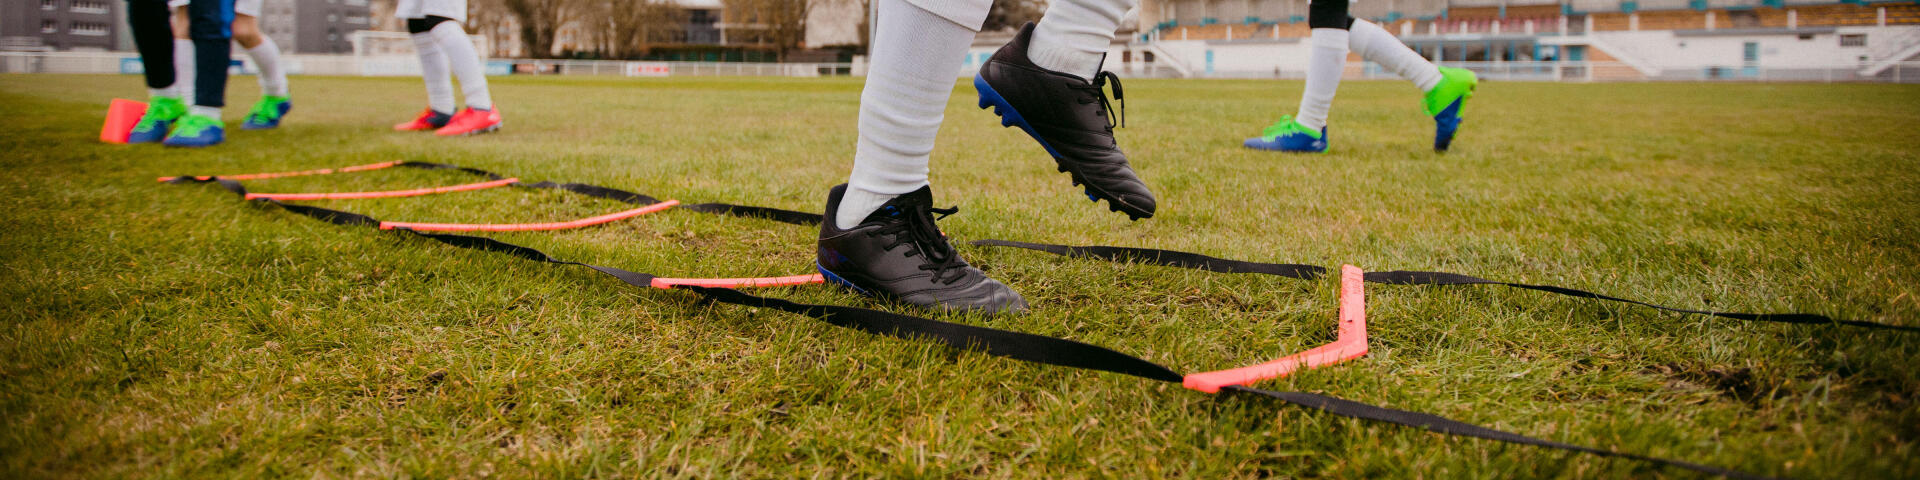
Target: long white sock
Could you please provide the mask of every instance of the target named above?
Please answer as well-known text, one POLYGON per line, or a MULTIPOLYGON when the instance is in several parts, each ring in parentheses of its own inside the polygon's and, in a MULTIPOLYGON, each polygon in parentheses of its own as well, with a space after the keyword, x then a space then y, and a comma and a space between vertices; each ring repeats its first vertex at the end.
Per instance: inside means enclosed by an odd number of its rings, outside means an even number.
POLYGON ((289 90, 285 72, 280 61, 280 51, 271 37, 261 35, 261 43, 252 48, 246 49, 247 53, 254 61, 259 71, 259 81, 264 95, 281 96, 288 96, 289 90))
POLYGON ((204 116, 219 120, 222 118, 222 108, 218 107, 195 105, 189 107, 189 114, 204 116))
POLYGON ((859 135, 849 187, 836 213, 838 228, 851 228, 891 198, 927 186, 929 157, 950 96, 977 27, 964 26, 901 0, 880 0, 878 22, 870 53, 872 58, 860 102, 859 135))
POLYGON ((1437 66, 1416 53, 1391 34, 1376 24, 1360 19, 1354 19, 1350 29, 1350 48, 1364 59, 1377 63, 1412 83, 1423 92, 1433 89, 1442 78, 1437 66))
POLYGON ((1089 78, 1097 75, 1103 59, 1126 12, 1136 4, 1138 0, 1054 0, 1036 26, 1028 51, 1029 59, 1042 68, 1089 78))
POLYGON ((440 22, 429 32, 444 54, 453 73, 458 78, 467 106, 480 110, 491 110, 493 106, 483 66, 480 62, 478 54, 463 27, 456 22, 440 22))
POLYGON ((174 41, 174 53, 175 81, 172 87, 173 95, 181 98, 185 105, 195 105, 195 86, 196 76, 195 48, 192 39, 176 39, 174 41))
POLYGON ((430 33, 419 33, 410 35, 420 60, 422 75, 427 91, 429 106, 433 111, 449 114, 455 113, 456 105, 449 65, 445 55, 434 40, 430 33))
POLYGON ((1348 53, 1349 33, 1346 29, 1328 28, 1311 29, 1310 41, 1312 46, 1303 95, 1296 117, 1298 123, 1316 131, 1325 127, 1332 102, 1343 74, 1346 57, 1348 53))

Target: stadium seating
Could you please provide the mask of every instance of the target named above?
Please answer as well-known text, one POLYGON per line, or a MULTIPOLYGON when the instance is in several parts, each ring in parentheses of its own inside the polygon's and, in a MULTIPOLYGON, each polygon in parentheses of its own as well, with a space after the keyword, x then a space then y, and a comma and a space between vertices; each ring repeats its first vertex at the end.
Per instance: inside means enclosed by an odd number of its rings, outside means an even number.
MULTIPOLYGON (((1715 29, 1866 26, 1879 25, 1884 10, 1885 25, 1920 25, 1920 3, 1906 1, 1862 4, 1837 3, 1772 7, 1734 7, 1730 9, 1697 10, 1678 6, 1691 3, 1679 0, 1662 2, 1643 0, 1637 12, 1595 11, 1571 18, 1575 30, 1590 20, 1592 31, 1621 31, 1700 30, 1708 28, 1708 15, 1712 15, 1715 29)), ((1523 34, 1531 21, 1534 34, 1556 32, 1562 19, 1562 5, 1556 4, 1492 6, 1461 6, 1446 8, 1437 18, 1417 19, 1393 15, 1397 20, 1382 23, 1391 33, 1400 34, 1404 25, 1412 25, 1408 31, 1415 35, 1477 33, 1523 34)), ((1157 26, 1162 39, 1235 40, 1308 37, 1311 33, 1305 22, 1181 24, 1169 21, 1157 26)))

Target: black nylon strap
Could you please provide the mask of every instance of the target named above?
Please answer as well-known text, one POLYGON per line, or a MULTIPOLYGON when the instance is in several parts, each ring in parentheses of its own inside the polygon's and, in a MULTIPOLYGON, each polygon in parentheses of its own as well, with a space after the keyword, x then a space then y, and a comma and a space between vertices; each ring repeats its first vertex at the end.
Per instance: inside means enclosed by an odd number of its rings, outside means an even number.
MULTIPOLYGON (((1182 376, 1167 367, 1133 356, 1102 347, 1058 338, 945 322, 919 317, 852 307, 806 304, 752 295, 730 289, 680 286, 700 294, 706 300, 758 308, 768 308, 811 317, 836 326, 909 340, 924 339, 961 349, 1028 362, 1118 373, 1165 382, 1181 382, 1182 376)), ((1266 396, 1299 406, 1347 417, 1417 428, 1447 435, 1462 436, 1637 460, 1715 475, 1744 479, 1768 478, 1742 472, 1689 462, 1543 440, 1457 421, 1431 414, 1394 409, 1313 393, 1264 390, 1241 386, 1228 386, 1225 390, 1266 396)))
POLYGON ((710 300, 739 305, 773 309, 812 317, 833 325, 875 334, 911 340, 925 339, 960 349, 981 351, 990 355, 1001 356, 1029 362, 1119 373, 1160 381, 1179 382, 1183 376, 1170 369, 1139 358, 1094 345, 1051 337, 933 320, 925 318, 853 307, 805 304, 747 294, 732 289, 689 286, 678 286, 698 293, 710 300))
MULTIPOLYGON (((750 295, 731 289, 679 286, 694 291, 707 300, 779 310, 812 317, 837 326, 904 339, 927 339, 957 348, 1036 363, 1125 374, 1158 381, 1180 382, 1182 375, 1156 363, 1102 347, 1059 338, 966 325, 852 307, 804 304, 750 295)), ((1638 460, 1732 478, 1767 478, 1694 463, 1548 441, 1460 422, 1429 414, 1392 409, 1318 394, 1264 390, 1230 385, 1226 390, 1267 396, 1289 403, 1342 416, 1419 428, 1434 432, 1638 460)), ((1119 247, 1077 247, 988 240, 973 243, 986 246, 1012 246, 1075 256, 1086 256, 1114 261, 1132 261, 1228 273, 1259 273, 1297 278, 1312 278, 1326 271, 1318 266, 1236 261, 1183 252, 1119 247)), ((589 267, 639 288, 651 288, 652 275, 558 259, 539 250, 477 236, 399 230, 457 247, 496 252, 540 262, 589 267)), ((378 219, 345 211, 261 199, 289 211, 343 226, 379 226, 378 219)), ((1520 288, 1555 289, 1584 293, 1576 290, 1502 283, 1462 275, 1433 272, 1385 272, 1403 274, 1408 282, 1424 279, 1430 284, 1503 284, 1520 288)), ((698 204, 717 211, 699 210, 743 216, 758 216, 740 212, 791 213, 786 219, 770 216, 774 220, 805 225, 819 223, 818 215, 783 210, 720 204, 698 204)), ((243 197, 247 190, 238 182, 215 178, 201 181, 185 175, 169 183, 215 183, 243 197)), ((453 168, 499 179, 491 172, 426 163, 434 168, 453 168)), ((1387 283, 1400 277, 1383 276, 1375 283, 1387 283)), ((1611 298, 1588 293, 1593 298, 1611 298)))
POLYGON ((1013 247, 1048 252, 1063 256, 1093 258, 1116 262, 1134 262, 1193 269, 1222 273, 1256 273, 1300 279, 1314 279, 1326 273, 1326 268, 1312 265, 1264 263, 1224 259, 1193 253, 1152 249, 1104 246, 1067 246, 987 239, 970 242, 971 245, 1013 247))
POLYGON ((1241 386, 1227 386, 1223 390, 1269 397, 1302 407, 1351 418, 1395 424, 1447 435, 1479 438, 1503 442, 1573 451, 1608 457, 1624 458, 1680 468, 1713 475, 1741 479, 1760 479, 1773 478, 1717 467, 1683 461, 1576 445, 1544 440, 1458 421, 1432 414, 1395 409, 1323 395, 1303 392, 1273 391, 1241 386))
POLYGON ((697 204, 683 204, 677 208, 706 213, 765 219, 785 223, 804 226, 814 226, 820 224, 823 220, 823 216, 818 214, 763 207, 747 206, 722 203, 701 203, 697 204))
POLYGON ((493 180, 503 179, 508 177, 484 170, 473 168, 454 165, 428 162, 412 161, 405 161, 398 164, 397 166, 430 170, 455 170, 484 177, 493 180))
POLYGON ((652 205, 661 201, 651 196, 628 191, 595 185, 576 183, 557 183, 548 181, 533 183, 520 183, 516 185, 524 187, 547 189, 558 189, 597 198, 607 199, 637 205, 652 205))
MULTIPOLYGON (((1396 285, 1497 285, 1552 293, 1574 297, 1627 303, 1676 313, 1705 315, 1738 320, 1781 323, 1842 325, 1855 327, 1920 333, 1920 326, 1907 326, 1856 320, 1835 319, 1824 315, 1805 313, 1746 313, 1699 310, 1665 306, 1565 287, 1502 282, 1456 273, 1417 271, 1366 272, 1365 282, 1396 285)), ((1118 262, 1135 262, 1227 273, 1259 273, 1294 278, 1309 279, 1325 272, 1324 268, 1310 265, 1276 264, 1220 259, 1195 253, 1123 247, 1097 246, 1069 246, 998 240, 978 240, 970 243, 979 246, 1015 247, 1073 257, 1086 257, 1118 262)))

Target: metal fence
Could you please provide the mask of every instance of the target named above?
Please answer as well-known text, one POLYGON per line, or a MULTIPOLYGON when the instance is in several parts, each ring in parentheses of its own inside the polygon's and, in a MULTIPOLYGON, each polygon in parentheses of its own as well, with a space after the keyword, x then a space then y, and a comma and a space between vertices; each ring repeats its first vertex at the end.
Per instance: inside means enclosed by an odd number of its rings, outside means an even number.
MULTIPOLYGON (((1869 75, 1869 64, 1853 63, 1809 67, 1711 66, 1670 66, 1644 69, 1620 62, 1442 62, 1446 66, 1471 69, 1484 79, 1499 81, 1604 82, 1633 81, 1740 82, 1853 82, 1920 83, 1920 62, 1896 63, 1869 75)), ((864 62, 839 63, 652 62, 633 61, 489 59, 488 75, 632 76, 637 77, 722 76, 805 77, 865 75, 864 62)), ((136 54, 129 52, 0 52, 0 73, 28 73, 139 74, 141 65, 136 54)), ((290 73, 305 75, 366 76, 419 75, 417 59, 401 56, 291 55, 284 57, 290 73)), ((1209 78, 1304 78, 1305 69, 1284 69, 1260 72, 1220 72, 1198 75, 1209 78)), ((1180 73, 1170 68, 1128 64, 1117 73, 1137 77, 1177 77, 1180 73)), ((1361 78, 1393 79, 1395 75, 1372 63, 1363 63, 1348 72, 1361 78)), ((235 68, 244 73, 252 69, 246 60, 235 59, 235 68)))

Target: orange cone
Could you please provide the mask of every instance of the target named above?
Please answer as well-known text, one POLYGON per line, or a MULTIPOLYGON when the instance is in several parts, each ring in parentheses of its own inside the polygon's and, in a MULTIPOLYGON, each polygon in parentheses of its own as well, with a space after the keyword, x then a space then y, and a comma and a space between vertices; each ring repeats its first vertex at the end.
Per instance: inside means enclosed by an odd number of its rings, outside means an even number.
POLYGON ((147 109, 147 104, 143 102, 115 98, 110 104, 100 138, 102 142, 117 144, 125 144, 129 138, 131 131, 138 123, 147 109))

